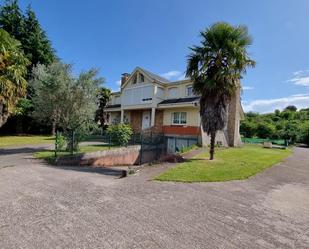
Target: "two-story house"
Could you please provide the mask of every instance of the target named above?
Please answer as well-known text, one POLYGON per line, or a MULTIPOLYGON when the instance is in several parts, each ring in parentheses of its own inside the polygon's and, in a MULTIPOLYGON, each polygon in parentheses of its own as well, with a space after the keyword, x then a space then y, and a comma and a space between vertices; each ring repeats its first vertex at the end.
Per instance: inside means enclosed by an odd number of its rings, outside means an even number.
MULTIPOLYGON (((203 145, 209 144, 210 138, 201 130, 199 110, 199 96, 194 96, 191 79, 187 79, 171 82, 164 78, 139 67, 137 67, 131 74, 123 73, 121 80, 121 91, 112 93, 110 101, 106 109, 108 113, 110 124, 125 123, 129 123, 132 127, 135 133, 140 133, 143 131, 150 130, 155 133, 163 133, 168 139, 168 147, 170 151, 175 151, 177 147, 184 146, 184 142, 188 145, 199 143, 203 145)), ((229 112, 228 123, 225 129, 217 134, 217 142, 225 146, 237 146, 241 144, 239 129, 239 125, 240 119, 244 116, 240 102, 240 91, 238 91, 232 100, 229 106, 229 112)))

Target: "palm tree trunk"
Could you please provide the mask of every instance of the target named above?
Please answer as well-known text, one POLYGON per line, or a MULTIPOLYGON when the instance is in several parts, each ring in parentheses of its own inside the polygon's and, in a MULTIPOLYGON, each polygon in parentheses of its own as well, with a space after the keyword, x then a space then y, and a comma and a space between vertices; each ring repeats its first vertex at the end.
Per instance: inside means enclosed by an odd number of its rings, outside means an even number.
POLYGON ((210 160, 213 160, 214 158, 215 147, 215 143, 216 131, 212 131, 210 135, 211 136, 210 143, 210 160))

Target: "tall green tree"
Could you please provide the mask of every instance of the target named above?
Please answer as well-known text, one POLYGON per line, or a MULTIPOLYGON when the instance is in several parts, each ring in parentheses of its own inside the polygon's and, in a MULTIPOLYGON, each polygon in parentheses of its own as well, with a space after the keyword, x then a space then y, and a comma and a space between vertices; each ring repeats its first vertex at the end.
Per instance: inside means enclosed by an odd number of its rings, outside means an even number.
POLYGON ((7 32, 0 28, 0 127, 6 122, 9 116, 13 111, 19 99, 26 95, 26 82, 25 77, 27 70, 26 68, 29 62, 22 52, 20 48, 20 43, 16 40, 11 37, 7 32))
POLYGON ((200 112, 202 127, 204 131, 211 137, 210 152, 210 161, 214 158, 215 139, 217 131, 221 130, 225 127, 227 120, 228 105, 232 97, 240 87, 240 79, 245 72, 248 66, 254 66, 255 62, 248 56, 247 47, 252 44, 252 40, 248 33, 247 26, 233 26, 227 23, 220 22, 216 23, 200 33, 202 38, 201 45, 192 47, 191 50, 192 51, 188 58, 186 76, 193 80, 194 92, 201 95, 200 104, 200 112))
POLYGON ((23 14, 18 4, 18 0, 6 0, 3 6, 1 6, 0 11, 0 28, 1 28, 8 32, 12 37, 20 41, 22 40, 24 35, 25 35, 25 19, 23 14))
POLYGON ((107 88, 103 87, 99 89, 98 98, 99 103, 97 111, 96 109, 95 121, 100 123, 100 126, 103 130, 107 119, 107 113, 105 112, 105 108, 110 98, 111 91, 107 88))
POLYGON ((55 59, 55 52, 51 45, 51 43, 47 37, 46 32, 42 29, 40 24, 33 10, 29 6, 26 12, 24 23, 24 34, 21 40, 23 48, 27 57, 32 63, 31 68, 39 63, 41 64, 48 65, 52 63, 55 59))
MULTIPOLYGON (((25 78, 28 82, 32 76, 32 69, 38 64, 48 65, 57 59, 53 48, 50 41, 49 41, 45 32, 42 28, 33 10, 32 11, 30 5, 24 13, 19 6, 18 0, 5 0, 2 6, 0 6, 0 27, 7 31, 12 37, 20 41, 22 50, 30 62, 27 66, 27 73, 25 78)), ((14 112, 9 123, 10 127, 15 127, 15 132, 23 132, 23 127, 27 129, 32 129, 39 126, 30 116, 33 104, 32 105, 30 97, 33 93, 32 88, 27 84, 27 94, 25 99, 18 103, 19 109, 15 116, 14 112)))
POLYGON ((4 29, 14 38, 21 42, 21 46, 26 56, 31 63, 28 67, 28 80, 31 75, 32 68, 39 63, 47 65, 53 62, 56 57, 55 52, 51 45, 51 43, 48 39, 45 32, 42 28, 34 12, 29 5, 24 15, 18 4, 18 0, 6 0, 4 4, 0 9, 0 28, 4 29))

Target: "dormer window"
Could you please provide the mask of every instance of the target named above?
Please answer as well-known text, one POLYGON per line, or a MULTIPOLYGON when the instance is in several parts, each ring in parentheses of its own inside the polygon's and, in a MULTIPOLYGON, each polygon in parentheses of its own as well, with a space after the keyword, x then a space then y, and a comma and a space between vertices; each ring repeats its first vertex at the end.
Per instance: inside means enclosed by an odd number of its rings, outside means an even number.
POLYGON ((140 74, 140 81, 141 83, 145 81, 144 76, 143 74, 140 74))

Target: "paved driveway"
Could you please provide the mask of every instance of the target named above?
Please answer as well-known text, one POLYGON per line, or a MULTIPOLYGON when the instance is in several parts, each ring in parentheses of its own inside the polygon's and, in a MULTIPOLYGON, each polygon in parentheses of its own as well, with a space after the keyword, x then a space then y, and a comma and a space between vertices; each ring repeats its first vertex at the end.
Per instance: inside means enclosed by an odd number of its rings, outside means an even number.
POLYGON ((30 157, 27 151, 18 150, 10 155, 2 155, 6 152, 0 149, 0 165, 7 165, 0 169, 0 248, 175 248, 179 249, 198 248, 266 248, 309 248, 309 149, 295 148, 295 154, 279 166, 274 167, 246 181, 235 181, 223 183, 200 183, 192 184, 152 182, 151 177, 164 169, 166 165, 146 168, 136 175, 117 180, 116 172, 103 170, 89 171, 76 168, 61 168, 49 167, 30 157))

